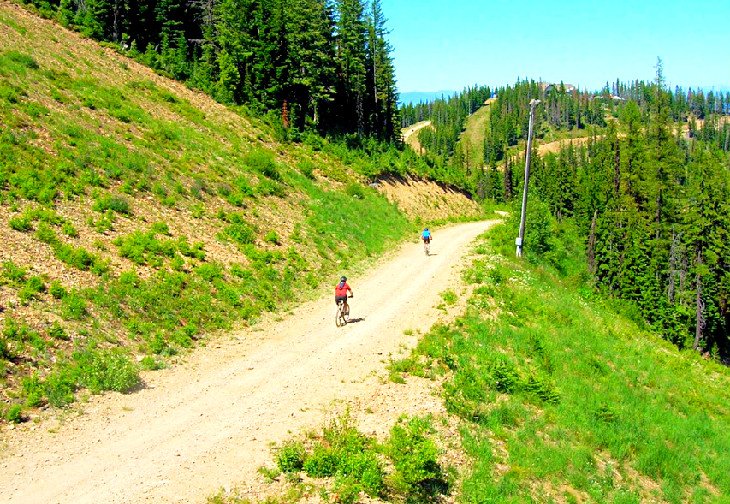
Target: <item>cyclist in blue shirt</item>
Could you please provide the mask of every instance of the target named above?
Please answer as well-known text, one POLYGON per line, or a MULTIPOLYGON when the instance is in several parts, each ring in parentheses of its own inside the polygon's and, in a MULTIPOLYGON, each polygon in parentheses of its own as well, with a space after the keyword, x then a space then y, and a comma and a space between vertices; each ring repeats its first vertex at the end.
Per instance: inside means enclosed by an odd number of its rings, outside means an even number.
POLYGON ((422 233, 421 238, 424 244, 424 250, 428 256, 430 250, 430 243, 432 239, 431 231, 427 228, 425 228, 422 233))

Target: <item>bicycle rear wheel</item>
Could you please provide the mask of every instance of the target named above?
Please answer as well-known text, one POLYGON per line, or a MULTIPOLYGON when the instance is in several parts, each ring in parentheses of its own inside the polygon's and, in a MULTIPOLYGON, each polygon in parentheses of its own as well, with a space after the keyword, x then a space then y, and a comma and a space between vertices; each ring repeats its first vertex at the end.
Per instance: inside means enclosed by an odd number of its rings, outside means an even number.
POLYGON ((336 311, 335 322, 337 327, 341 327, 343 325, 342 316, 343 307, 342 303, 339 303, 336 311))

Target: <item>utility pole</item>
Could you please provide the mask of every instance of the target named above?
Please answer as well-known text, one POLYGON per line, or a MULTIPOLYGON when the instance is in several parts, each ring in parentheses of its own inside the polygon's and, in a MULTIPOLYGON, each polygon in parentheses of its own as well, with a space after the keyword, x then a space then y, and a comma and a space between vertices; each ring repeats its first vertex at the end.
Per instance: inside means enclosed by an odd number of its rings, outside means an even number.
POLYGON ((535 110, 536 105, 541 101, 533 98, 530 102, 530 110, 529 125, 526 156, 525 171, 522 205, 521 210, 521 218, 519 231, 519 235, 515 242, 516 244, 516 257, 522 257, 524 239, 527 203, 528 190, 530 167, 532 141, 535 110))

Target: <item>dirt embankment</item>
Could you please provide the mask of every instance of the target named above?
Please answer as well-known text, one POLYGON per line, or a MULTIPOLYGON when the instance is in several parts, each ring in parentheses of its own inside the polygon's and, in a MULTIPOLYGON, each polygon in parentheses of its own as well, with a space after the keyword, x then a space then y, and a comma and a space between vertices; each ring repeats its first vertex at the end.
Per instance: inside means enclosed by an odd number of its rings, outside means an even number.
POLYGON ((443 220, 459 216, 475 217, 480 215, 483 211, 478 203, 469 198, 466 194, 443 184, 427 180, 405 179, 396 179, 381 179, 378 184, 378 190, 383 194, 401 210, 412 219, 419 219, 425 223, 443 220))

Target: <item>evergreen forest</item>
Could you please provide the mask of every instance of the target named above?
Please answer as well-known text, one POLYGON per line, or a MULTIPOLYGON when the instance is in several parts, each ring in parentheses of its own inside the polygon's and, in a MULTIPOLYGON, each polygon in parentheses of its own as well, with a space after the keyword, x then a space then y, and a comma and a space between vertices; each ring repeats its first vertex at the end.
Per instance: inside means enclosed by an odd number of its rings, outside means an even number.
POLYGON ((339 135, 353 133, 391 142, 398 138, 398 98, 390 45, 387 40, 386 20, 379 0, 189 0, 29 0, 42 14, 97 40, 110 43, 121 51, 166 75, 206 92, 222 103, 245 105, 255 113, 270 113, 271 120, 295 131, 313 129, 322 133, 339 135))
POLYGON ((560 251, 547 220, 574 222, 585 247, 587 271, 594 285, 611 296, 630 301, 638 318, 680 347, 692 347, 727 361, 730 356, 730 312, 727 305, 730 298, 730 160, 728 153, 730 146, 730 93, 677 88, 671 90, 665 85, 660 59, 654 82, 608 83, 600 92, 589 92, 527 80, 497 90, 483 135, 484 157, 481 168, 465 164, 457 146, 467 116, 489 92, 489 88, 468 89, 451 99, 403 108, 403 124, 430 119, 435 127, 422 130, 420 138, 428 159, 440 159, 451 178, 478 197, 518 204, 522 197, 524 153, 528 131, 530 100, 537 99, 529 201, 530 211, 544 210, 548 214, 528 223, 526 245, 534 254, 549 254, 559 263, 560 251), (537 144, 582 137, 584 143, 566 143, 556 152, 537 153, 537 144))

